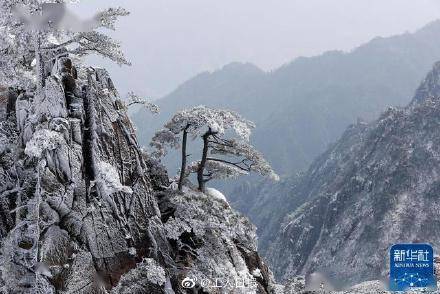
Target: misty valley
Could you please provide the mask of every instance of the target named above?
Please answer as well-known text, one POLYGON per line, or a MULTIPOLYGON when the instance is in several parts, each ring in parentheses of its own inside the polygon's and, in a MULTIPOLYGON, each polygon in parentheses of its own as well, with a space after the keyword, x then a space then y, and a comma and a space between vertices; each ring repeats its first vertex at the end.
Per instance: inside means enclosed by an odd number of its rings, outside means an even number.
MULTIPOLYGON (((120 23, 124 35, 135 34, 139 42, 151 34, 127 33, 127 22, 132 16, 123 1, 113 0, 114 8, 101 7, 92 16, 67 1, 23 0, 2 0, 0 7, 0 293, 59 294, 172 294, 177 293, 236 294, 391 293, 396 290, 411 293, 438 293, 437 282, 440 278, 440 147, 440 20, 432 21, 414 31, 375 38, 346 51, 329 51, 304 57, 292 55, 291 61, 268 71, 250 62, 234 62, 199 73, 160 98, 152 99, 144 92, 149 87, 134 67, 146 60, 129 58, 132 47, 126 47, 114 37, 120 23)), ((159 59, 162 44, 151 42, 159 59)), ((128 1, 127 6, 150 4, 128 1)))

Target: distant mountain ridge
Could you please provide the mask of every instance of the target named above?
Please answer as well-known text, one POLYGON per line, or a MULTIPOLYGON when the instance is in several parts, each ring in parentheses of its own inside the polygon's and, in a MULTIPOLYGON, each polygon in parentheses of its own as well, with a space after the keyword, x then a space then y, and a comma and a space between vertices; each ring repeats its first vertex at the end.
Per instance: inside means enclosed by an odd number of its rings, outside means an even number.
MULTIPOLYGON (((230 203, 250 218, 258 228, 260 250, 269 259, 272 269, 279 278, 287 278, 295 274, 323 269, 335 278, 342 279, 351 284, 364 280, 379 278, 384 272, 383 264, 384 248, 388 245, 387 240, 370 242, 384 237, 386 232, 376 230, 372 224, 355 217, 342 224, 343 219, 331 214, 333 208, 353 216, 369 217, 372 212, 375 222, 383 226, 382 212, 393 213, 397 203, 405 200, 395 193, 401 183, 405 184, 415 175, 404 168, 403 182, 399 182, 398 170, 391 171, 392 163, 406 161, 402 148, 409 142, 416 143, 416 156, 428 153, 427 146, 436 151, 422 135, 436 136, 434 129, 423 129, 424 114, 428 115, 428 122, 431 126, 436 124, 439 101, 433 99, 440 91, 440 71, 435 69, 425 78, 426 74, 440 57, 440 21, 436 21, 418 31, 388 38, 378 38, 347 53, 332 51, 313 58, 299 58, 273 72, 266 73, 249 64, 233 64, 213 73, 204 73, 182 85, 174 92, 157 102, 163 111, 157 118, 139 113, 133 118, 140 130, 141 142, 148 143, 150 135, 144 125, 150 129, 159 128, 176 110, 201 104, 235 110, 257 123, 257 128, 252 140, 284 177, 280 183, 262 182, 252 178, 238 186, 229 196, 230 203), (373 179, 368 179, 369 174, 361 167, 355 157, 368 157, 383 133, 394 135, 382 141, 382 155, 390 157, 388 176, 393 181, 388 188, 380 187, 393 197, 381 199, 368 181, 379 183, 385 175, 376 173, 373 179), (366 265, 344 263, 354 247, 368 255, 356 257, 368 258, 366 265), (351 207, 350 203, 362 203, 363 195, 379 208, 351 207), (341 248, 343 238, 355 238, 339 256, 333 248, 341 248), (392 108, 375 121, 381 112, 389 106, 406 106, 413 96, 411 106, 401 110, 392 108), (333 270, 329 269, 335 258, 342 260, 333 270), (372 248, 380 248, 380 254, 374 254, 368 247, 370 243, 372 248), (333 235, 326 235, 326 229, 333 230, 333 235), (341 189, 348 192, 334 196, 341 189), (319 256, 319 265, 312 260, 319 256), (370 233, 378 238, 364 237, 370 233), (354 175, 357 171, 362 174, 359 178, 354 175), (413 140, 411 136, 416 136, 421 141, 413 140), (365 246, 360 243, 361 239, 367 242, 365 246), (353 232, 365 235, 361 238, 353 232), (303 207, 301 214, 297 207, 303 207), (350 191, 356 194, 350 197, 350 191), (341 231, 336 228, 341 224, 341 231)), ((432 236, 423 235, 413 227, 411 239, 400 230, 401 236, 391 236, 388 240, 430 240, 438 235, 436 230, 431 230, 432 236)), ((416 168, 429 178, 429 169, 435 158, 428 154, 429 165, 422 164, 414 157, 416 168)), ((397 222, 398 227, 416 216, 406 211, 397 222)), ((439 208, 436 201, 432 207, 426 207, 428 201, 423 199, 428 215, 439 208)), ((437 190, 435 182, 429 182, 431 191, 421 195, 434 195, 437 190)), ((377 158, 370 158, 374 164, 379 165, 377 158)))
POLYGON ((440 21, 437 21, 414 33, 385 38, 377 38, 347 53, 332 51, 316 57, 306 58, 298 58, 291 63, 271 72, 265 72, 251 64, 232 63, 215 72, 200 74, 180 86, 172 93, 156 102, 161 108, 161 114, 154 117, 142 110, 132 116, 139 129, 138 133, 141 144, 148 144, 155 128, 157 129, 178 110, 200 104, 231 109, 254 121, 257 125, 253 140, 256 145, 266 156, 280 174, 293 174, 308 167, 312 160, 341 135, 344 129, 359 117, 369 120, 374 119, 386 106, 407 104, 412 93, 432 64, 440 58, 440 43, 436 41, 440 38, 440 21))
MULTIPOLYGON (((264 72, 252 64, 233 63, 218 71, 202 73, 180 86, 172 93, 156 102, 161 108, 161 113, 156 117, 141 110, 132 117, 138 129, 137 133, 141 144, 147 145, 155 129, 159 129, 178 110, 192 106, 203 104, 213 107, 227 108, 237 111, 258 125, 252 138, 257 148, 262 151, 278 172, 288 176, 279 184, 259 182, 254 178, 246 179, 236 183, 228 183, 219 188, 226 192, 232 205, 250 218, 257 225, 261 251, 265 251, 272 240, 283 217, 287 212, 294 208, 296 204, 289 200, 289 192, 296 182, 293 176, 299 171, 306 170, 312 161, 343 133, 347 126, 356 121, 359 117, 365 120, 375 119, 383 109, 391 105, 407 105, 415 90, 434 62, 440 59, 440 21, 435 21, 414 33, 408 33, 387 38, 377 38, 347 53, 332 51, 313 58, 298 58, 292 62, 270 73, 264 72)), ((177 158, 170 155, 167 161, 176 163, 177 158)), ((170 174, 176 172, 170 169, 170 174)))

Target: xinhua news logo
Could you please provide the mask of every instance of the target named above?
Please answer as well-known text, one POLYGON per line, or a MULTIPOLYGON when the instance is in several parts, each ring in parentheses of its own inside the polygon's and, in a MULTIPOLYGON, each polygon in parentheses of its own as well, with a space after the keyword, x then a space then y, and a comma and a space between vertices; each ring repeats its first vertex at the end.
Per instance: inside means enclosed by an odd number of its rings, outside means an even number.
POLYGON ((390 291, 405 291, 415 289, 422 289, 435 290, 437 287, 434 269, 434 254, 432 246, 428 244, 394 244, 390 250, 390 291))

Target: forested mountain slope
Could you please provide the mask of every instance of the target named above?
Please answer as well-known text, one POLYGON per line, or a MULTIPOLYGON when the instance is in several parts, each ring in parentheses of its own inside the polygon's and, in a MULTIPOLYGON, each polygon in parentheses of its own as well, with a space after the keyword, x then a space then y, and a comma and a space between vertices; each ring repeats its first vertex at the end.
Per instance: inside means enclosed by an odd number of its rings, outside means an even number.
POLYGON ((266 253, 273 270, 280 279, 287 279, 293 274, 319 272, 328 275, 334 282, 342 284, 353 284, 363 281, 387 277, 388 251, 392 244, 420 242, 432 244, 436 251, 440 246, 439 213, 440 205, 439 190, 440 176, 440 89, 439 85, 440 63, 437 63, 417 91, 412 103, 404 108, 390 108, 372 123, 358 123, 348 128, 341 138, 314 162, 308 171, 288 193, 280 196, 290 205, 298 206, 286 215, 277 232, 277 237, 266 253))

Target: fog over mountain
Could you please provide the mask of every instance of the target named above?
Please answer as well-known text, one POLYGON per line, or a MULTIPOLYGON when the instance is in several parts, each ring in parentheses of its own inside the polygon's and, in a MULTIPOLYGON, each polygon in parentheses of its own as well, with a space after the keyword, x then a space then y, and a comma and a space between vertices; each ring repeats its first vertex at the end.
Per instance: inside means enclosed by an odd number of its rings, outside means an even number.
MULTIPOLYGON (((388 38, 377 38, 349 53, 331 52, 312 58, 300 58, 273 72, 267 73, 251 64, 233 63, 214 73, 203 73, 181 86, 173 93, 157 102, 163 110, 159 116, 146 115, 139 113, 134 117, 142 143, 146 144, 149 140, 149 130, 157 128, 177 110, 199 104, 232 109, 255 121, 257 126, 253 139, 255 144, 284 177, 280 183, 264 182, 252 178, 238 185, 227 183, 220 187, 228 191, 227 195, 232 205, 251 219, 258 229, 259 249, 269 259, 278 278, 285 278, 302 272, 303 264, 295 264, 289 254, 293 249, 286 244, 291 239, 295 240, 302 231, 291 231, 289 235, 280 235, 280 226, 287 214, 293 214, 298 207, 324 190, 338 174, 336 165, 330 165, 325 169, 326 173, 315 174, 311 166, 308 177, 294 174, 306 170, 313 161, 341 136, 349 125, 356 122, 372 121, 389 106, 405 106, 411 101, 415 90, 436 61, 440 59, 440 44, 436 41, 440 36, 440 22, 434 22, 412 34, 405 34, 388 38), (272 242, 278 237, 276 245, 272 242)), ((336 161, 345 158, 359 138, 351 134, 349 139, 339 141, 340 148, 345 148, 344 154, 334 153, 324 154, 315 161, 314 166, 324 166, 334 155, 336 161)), ((353 282, 361 281, 363 277, 376 278, 380 277, 366 270, 355 276, 346 275, 353 282)), ((306 260, 310 249, 305 245, 299 249, 306 260)), ((430 94, 436 87, 433 81, 433 88, 426 87, 425 92, 430 94)), ((311 272, 319 266, 315 265, 307 268, 311 272)), ((375 269, 381 268, 381 264, 375 263, 375 269)), ((350 130, 344 136, 349 136, 350 130)))
POLYGON ((120 20, 120 29, 113 34, 116 39, 120 40, 127 55, 133 62, 133 67, 119 67, 109 62, 93 58, 93 62, 108 68, 122 94, 131 89, 149 97, 158 98, 169 93, 190 77, 204 71, 213 71, 233 61, 250 62, 265 70, 272 70, 300 56, 314 56, 328 50, 349 50, 377 36, 389 36, 415 30, 421 27, 429 21, 438 18, 440 6, 437 0, 356 0, 337 0, 333 1, 319 0, 300 1, 230 0, 219 1, 189 0, 182 1, 176 0, 157 1, 153 0, 93 0, 71 5, 81 18, 87 18, 97 10, 109 6, 123 6, 131 12, 131 16, 120 20))
POLYGON ((440 36, 440 22, 434 22, 412 34, 405 34, 387 38, 377 38, 347 53, 334 51, 310 58, 300 58, 272 72, 265 72, 254 65, 247 63, 232 63, 215 72, 204 72, 182 85, 169 95, 157 101, 162 111, 157 117, 140 110, 134 117, 141 143, 147 145, 155 129, 159 129, 177 110, 201 104, 213 107, 227 108, 239 112, 245 117, 254 121, 257 126, 252 139, 257 147, 262 151, 280 174, 291 175, 308 167, 312 160, 341 135, 346 126, 360 118, 366 120, 373 120, 387 105, 407 105, 413 92, 433 63, 440 58, 440 44, 436 41, 440 36))

